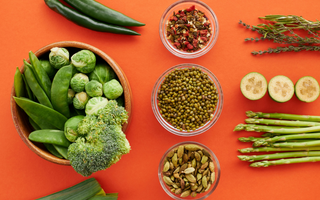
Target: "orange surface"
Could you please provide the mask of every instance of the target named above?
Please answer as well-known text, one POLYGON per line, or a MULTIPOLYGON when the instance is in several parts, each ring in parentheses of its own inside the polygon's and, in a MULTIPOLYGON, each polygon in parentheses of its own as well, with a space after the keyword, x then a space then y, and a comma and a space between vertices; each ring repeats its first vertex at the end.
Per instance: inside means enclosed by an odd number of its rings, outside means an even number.
POLYGON ((319 52, 306 52, 275 54, 260 56, 252 56, 249 52, 276 46, 271 42, 244 42, 244 38, 258 36, 238 25, 239 19, 250 24, 259 24, 257 17, 269 14, 297 14, 314 21, 319 17, 319 2, 315 0, 300 1, 296 0, 286 1, 270 0, 266 1, 234 0, 230 1, 204 0, 214 11, 218 17, 220 28, 219 36, 216 44, 210 52, 200 58, 189 60, 178 58, 167 51, 160 41, 158 30, 158 23, 163 11, 174 1, 170 0, 155 1, 139 0, 132 1, 122 0, 112 1, 100 0, 100 2, 147 24, 145 27, 135 28, 143 36, 135 37, 96 32, 77 26, 48 8, 42 0, 13 0, 1 2, 0 23, 1 37, 0 44, 1 88, 1 132, 0 199, 34 199, 68 187, 87 179, 76 173, 71 167, 53 164, 38 157, 23 143, 15 129, 12 121, 9 102, 14 73, 17 66, 21 67, 23 59, 27 59, 29 50, 35 51, 48 43, 66 40, 73 40, 90 44, 102 50, 112 57, 122 68, 129 79, 133 93, 133 107, 132 122, 127 132, 127 137, 132 146, 132 151, 123 157, 119 163, 104 171, 98 172, 93 175, 107 192, 119 192, 119 200, 162 200, 171 198, 161 189, 157 175, 158 164, 163 153, 171 146, 179 142, 192 140, 205 144, 215 152, 221 164, 221 179, 216 191, 207 199, 242 199, 246 200, 255 199, 318 199, 320 163, 299 164, 265 168, 250 168, 246 162, 239 162, 237 149, 250 146, 237 141, 240 136, 256 135, 232 131, 235 125, 244 121, 246 110, 320 115, 319 99, 309 104, 300 102, 296 97, 283 104, 273 102, 267 95, 258 101, 249 101, 242 96, 239 89, 240 80, 248 72, 257 71, 263 74, 269 81, 273 76, 281 74, 287 76, 295 82, 304 75, 311 75, 320 81, 319 52), (185 62, 195 63, 206 67, 216 75, 221 83, 225 98, 223 112, 217 123, 208 131, 198 136, 187 138, 176 136, 168 132, 158 123, 153 114, 150 101, 152 88, 159 75, 170 67, 185 62))

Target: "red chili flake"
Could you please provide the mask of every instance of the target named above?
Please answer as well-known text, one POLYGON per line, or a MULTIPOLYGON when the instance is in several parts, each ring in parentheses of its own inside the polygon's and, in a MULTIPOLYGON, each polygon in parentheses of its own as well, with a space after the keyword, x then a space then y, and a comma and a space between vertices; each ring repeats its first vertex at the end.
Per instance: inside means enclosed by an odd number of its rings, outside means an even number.
POLYGON ((205 42, 207 42, 207 38, 205 37, 200 37, 201 40, 205 42))
POLYGON ((185 36, 183 37, 188 37, 189 35, 189 31, 185 31, 187 32, 183 34, 185 36))
POLYGON ((195 5, 191 6, 190 8, 186 9, 187 12, 191 12, 191 11, 195 10, 195 5))
POLYGON ((185 16, 184 15, 181 19, 186 22, 187 21, 187 17, 185 16))
POLYGON ((197 39, 193 39, 193 46, 196 47, 197 47, 198 41, 197 39))
POLYGON ((174 45, 175 46, 178 48, 182 46, 181 45, 179 42, 175 42, 174 45))
POLYGON ((179 15, 182 17, 186 16, 185 15, 185 14, 182 10, 180 13, 179 11, 179 15))
POLYGON ((207 35, 208 31, 206 30, 201 30, 200 33, 200 35, 207 35))
POLYGON ((190 44, 188 44, 187 47, 189 49, 193 49, 194 47, 190 44))

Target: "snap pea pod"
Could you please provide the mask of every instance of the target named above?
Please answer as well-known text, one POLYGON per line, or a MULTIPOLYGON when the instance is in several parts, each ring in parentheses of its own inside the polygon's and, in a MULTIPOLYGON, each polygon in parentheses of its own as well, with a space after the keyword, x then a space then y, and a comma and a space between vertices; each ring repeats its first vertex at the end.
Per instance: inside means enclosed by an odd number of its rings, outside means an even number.
POLYGON ((44 145, 50 153, 59 158, 63 158, 61 154, 56 150, 52 144, 44 143, 43 142, 44 145))
MULTIPOLYGON (((33 122, 37 124, 39 126, 39 130, 44 129, 57 129, 57 127, 47 122, 47 120, 43 118, 44 117, 37 115, 39 116, 37 116, 32 113, 28 113, 26 112, 27 115, 31 118, 33 122)), ((30 123, 32 126, 31 122, 30 123)))
POLYGON ((29 53, 29 59, 33 67, 35 76, 38 81, 39 84, 44 91, 50 100, 51 90, 51 81, 48 75, 44 69, 43 68, 40 61, 39 60, 35 54, 31 51, 29 53))
POLYGON ((16 71, 14 77, 14 82, 15 96, 18 97, 24 97, 26 92, 25 90, 25 86, 21 71, 20 71, 18 67, 17 66, 16 71))
POLYGON ((44 0, 48 7, 60 14, 69 20, 83 27, 88 28, 92 30, 103 32, 107 32, 119 34, 136 35, 140 35, 140 34, 134 31, 127 28, 115 25, 109 24, 107 24, 91 18, 79 12, 64 5, 60 2, 57 0, 44 0))
POLYGON ((46 143, 67 147, 71 144, 70 143, 66 138, 63 131, 57 130, 43 129, 45 130, 37 130, 30 133, 28 139, 35 142, 46 143))
POLYGON ((31 99, 29 100, 34 100, 34 95, 31 90, 27 82, 24 74, 22 74, 22 76, 25 86, 27 94, 27 98, 31 99))
MULTIPOLYGON (((21 109, 22 108, 30 117, 35 116, 37 116, 48 123, 51 124, 60 130, 64 130, 64 125, 67 120, 65 116, 51 108, 48 107, 36 102, 30 100, 26 98, 20 98, 14 97, 15 101, 21 109)), ((40 123, 33 118, 33 119, 40 127, 40 123)))
POLYGON ((52 84, 51 93, 51 102, 53 106, 54 109, 62 114, 69 119, 70 115, 70 111, 68 101, 68 91, 70 83, 70 81, 72 77, 73 66, 72 65, 68 65, 59 69, 55 76, 54 77, 52 84))
POLYGON ((68 148, 66 147, 61 146, 53 144, 53 146, 59 154, 63 156, 63 158, 67 159, 68 148))
POLYGON ((29 118, 29 122, 34 129, 35 130, 41 130, 40 126, 36 124, 32 118, 30 116, 29 118))
POLYGON ((65 2, 69 4, 81 12, 93 18, 101 21, 107 23, 109 23, 122 26, 143 26, 146 24, 137 21, 119 12, 107 7, 104 5, 94 0, 65 0, 65 2))
POLYGON ((28 85, 32 91, 35 96, 41 104, 46 106, 50 108, 54 108, 53 107, 48 97, 41 87, 37 81, 31 67, 25 66, 25 70, 24 72, 28 85))

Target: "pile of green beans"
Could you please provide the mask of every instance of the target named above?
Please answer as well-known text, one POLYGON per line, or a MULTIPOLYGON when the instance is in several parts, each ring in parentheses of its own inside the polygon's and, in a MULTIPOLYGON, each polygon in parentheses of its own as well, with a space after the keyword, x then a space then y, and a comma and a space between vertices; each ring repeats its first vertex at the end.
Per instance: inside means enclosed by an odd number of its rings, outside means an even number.
POLYGON ((159 111, 163 118, 173 126, 181 131, 183 130, 188 131, 196 130, 212 119, 214 111, 215 111, 218 99, 218 95, 217 90, 213 82, 206 73, 202 72, 200 68, 191 67, 193 68, 176 69, 168 74, 161 85, 157 97, 158 101, 159 111))

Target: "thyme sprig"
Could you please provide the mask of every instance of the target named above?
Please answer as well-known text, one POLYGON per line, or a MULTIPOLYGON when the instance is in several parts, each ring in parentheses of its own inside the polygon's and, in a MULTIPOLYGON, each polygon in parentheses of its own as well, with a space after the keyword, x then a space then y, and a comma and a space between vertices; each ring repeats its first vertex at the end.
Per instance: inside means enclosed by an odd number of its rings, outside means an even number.
POLYGON ((309 51, 319 51, 320 45, 320 38, 319 34, 320 28, 320 21, 311 21, 307 20, 300 16, 292 15, 266 15, 268 16, 258 18, 271 22, 269 23, 264 23, 253 26, 245 23, 240 20, 239 23, 248 29, 256 32, 263 36, 259 37, 253 38, 245 38, 245 41, 253 41, 257 42, 263 40, 270 40, 275 43, 282 44, 290 44, 289 46, 285 47, 269 48, 268 50, 260 51, 253 51, 252 54, 255 55, 260 55, 266 53, 278 53, 290 51, 294 51, 296 52, 304 50, 309 51), (306 31, 310 36, 303 36, 296 33, 296 30, 302 30, 306 31))

